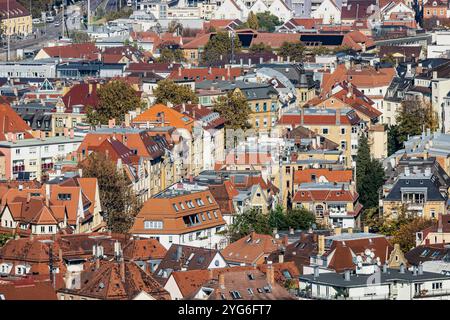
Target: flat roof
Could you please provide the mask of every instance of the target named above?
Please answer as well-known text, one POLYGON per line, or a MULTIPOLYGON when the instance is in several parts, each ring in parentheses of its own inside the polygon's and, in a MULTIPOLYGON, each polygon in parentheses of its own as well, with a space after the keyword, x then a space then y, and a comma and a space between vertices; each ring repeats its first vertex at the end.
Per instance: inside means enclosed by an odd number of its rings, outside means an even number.
MULTIPOLYGON (((314 274, 306 275, 302 275, 299 277, 300 281, 305 281, 318 284, 329 285, 343 287, 362 287, 373 286, 372 281, 369 282, 369 277, 375 276, 372 274, 367 275, 363 274, 351 274, 349 282, 344 279, 344 274, 340 273, 320 273, 318 277, 314 277, 314 274)), ((377 285, 388 284, 395 281, 402 282, 420 282, 433 280, 450 280, 450 276, 446 276, 441 274, 428 272, 423 272, 423 274, 414 275, 412 271, 407 270, 403 273, 396 269, 388 268, 386 273, 380 272, 380 279, 377 285)))
POLYGON ((17 140, 15 143, 6 141, 0 141, 0 147, 11 148, 19 148, 24 147, 35 146, 55 144, 78 143, 82 142, 84 138, 75 136, 71 139, 63 136, 57 137, 48 137, 43 140, 35 138, 31 139, 17 140))

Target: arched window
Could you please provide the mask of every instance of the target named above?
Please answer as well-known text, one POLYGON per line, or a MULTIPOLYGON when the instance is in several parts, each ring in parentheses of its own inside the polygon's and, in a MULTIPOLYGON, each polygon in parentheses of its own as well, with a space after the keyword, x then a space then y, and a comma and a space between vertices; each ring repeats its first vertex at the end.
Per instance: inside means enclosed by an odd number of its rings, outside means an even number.
POLYGON ((323 216, 324 210, 324 209, 323 205, 317 205, 315 211, 316 211, 316 215, 323 216))

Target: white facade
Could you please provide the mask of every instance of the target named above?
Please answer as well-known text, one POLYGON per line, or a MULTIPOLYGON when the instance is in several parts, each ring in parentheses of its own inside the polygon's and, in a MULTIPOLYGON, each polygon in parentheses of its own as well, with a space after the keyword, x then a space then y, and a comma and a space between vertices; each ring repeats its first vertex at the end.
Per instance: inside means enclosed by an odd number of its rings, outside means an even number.
POLYGON ((272 4, 270 5, 269 9, 270 13, 276 16, 283 22, 285 22, 289 20, 293 17, 293 11, 289 8, 287 7, 286 3, 281 0, 274 0, 272 4))
POLYGON ((266 11, 269 11, 269 9, 265 3, 261 0, 258 0, 251 6, 250 11, 254 13, 254 14, 261 13, 262 13, 266 11))
POLYGON ((26 172, 30 173, 30 179, 40 179, 43 172, 48 169, 52 169, 55 162, 59 160, 64 160, 66 156, 75 152, 84 138, 77 137, 72 138, 66 137, 50 137, 43 139, 32 139, 18 140, 15 142, 10 141, 0 142, 0 151, 5 154, 6 166, 6 175, 7 179, 13 179, 17 178, 19 172, 26 172))
POLYGON ((311 17, 317 19, 322 19, 322 23, 325 24, 340 24, 341 22, 341 10, 334 4, 333 0, 324 0, 316 10, 315 10, 311 13, 311 17))
POLYGON ((216 245, 218 246, 224 240, 224 236, 216 233, 223 231, 225 227, 225 225, 217 227, 207 228, 187 233, 181 234, 135 234, 137 236, 145 238, 154 238, 158 240, 166 249, 169 249, 172 244, 179 244, 211 249, 215 249, 216 245))

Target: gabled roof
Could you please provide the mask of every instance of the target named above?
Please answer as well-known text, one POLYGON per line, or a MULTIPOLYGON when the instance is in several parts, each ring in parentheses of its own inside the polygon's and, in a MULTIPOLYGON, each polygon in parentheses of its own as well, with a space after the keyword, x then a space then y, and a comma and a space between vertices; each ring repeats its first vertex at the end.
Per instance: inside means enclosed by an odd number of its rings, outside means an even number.
POLYGON ((351 169, 341 170, 333 170, 329 168, 315 169, 307 169, 309 168, 301 170, 296 170, 294 173, 294 183, 297 184, 312 182, 315 182, 312 178, 314 175, 316 181, 320 181, 324 179, 329 182, 343 182, 348 183, 352 181, 353 173, 351 169))
POLYGON ((278 249, 280 242, 275 239, 270 235, 259 234, 252 232, 251 234, 240 239, 230 244, 224 249, 221 252, 222 256, 224 257, 227 262, 240 264, 242 263, 249 264, 253 264, 262 258, 269 255, 272 252, 278 249))
POLYGON ((155 104, 149 108, 132 120, 133 123, 138 124, 145 124, 148 122, 152 124, 157 124, 163 127, 168 126, 172 126, 179 129, 186 129, 191 132, 192 128, 194 124, 194 120, 190 117, 177 111, 174 109, 162 104, 155 104), (164 123, 161 122, 164 120, 164 123))
POLYGON ((24 138, 27 139, 34 138, 31 134, 31 129, 21 117, 7 104, 0 104, 0 141, 6 141, 8 138, 8 133, 24 133, 24 138))
POLYGON ((114 261, 101 261, 100 268, 96 270, 94 266, 82 273, 81 285, 81 289, 61 289, 60 292, 72 293, 77 295, 105 300, 129 300, 133 299, 142 292, 146 293, 157 300, 170 300, 170 295, 159 284, 153 277, 146 273, 137 265, 133 262, 124 262, 123 278, 121 274, 121 263, 114 261))
POLYGON ((67 59, 71 58, 75 59, 96 60, 98 59, 100 51, 95 45, 94 43, 82 43, 80 44, 72 44, 65 46, 60 46, 46 47, 42 49, 46 54, 53 58, 60 58, 67 59))

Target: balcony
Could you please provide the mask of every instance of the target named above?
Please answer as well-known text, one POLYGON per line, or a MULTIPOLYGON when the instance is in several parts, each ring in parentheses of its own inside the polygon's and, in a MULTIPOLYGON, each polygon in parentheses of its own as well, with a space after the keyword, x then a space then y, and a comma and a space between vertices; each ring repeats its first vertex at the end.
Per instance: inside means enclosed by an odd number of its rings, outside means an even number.
POLYGON ((327 212, 328 216, 331 217, 342 217, 347 216, 348 211, 344 208, 329 208, 329 210, 327 212))
POLYGON ((53 165, 55 164, 52 163, 45 163, 41 165, 41 170, 51 170, 53 169, 53 165))
POLYGON ((15 173, 24 172, 25 170, 25 165, 14 165, 13 168, 13 173, 15 173))
POLYGON ((415 292, 413 299, 423 299, 432 298, 441 299, 450 300, 450 290, 422 290, 419 292, 415 292))

